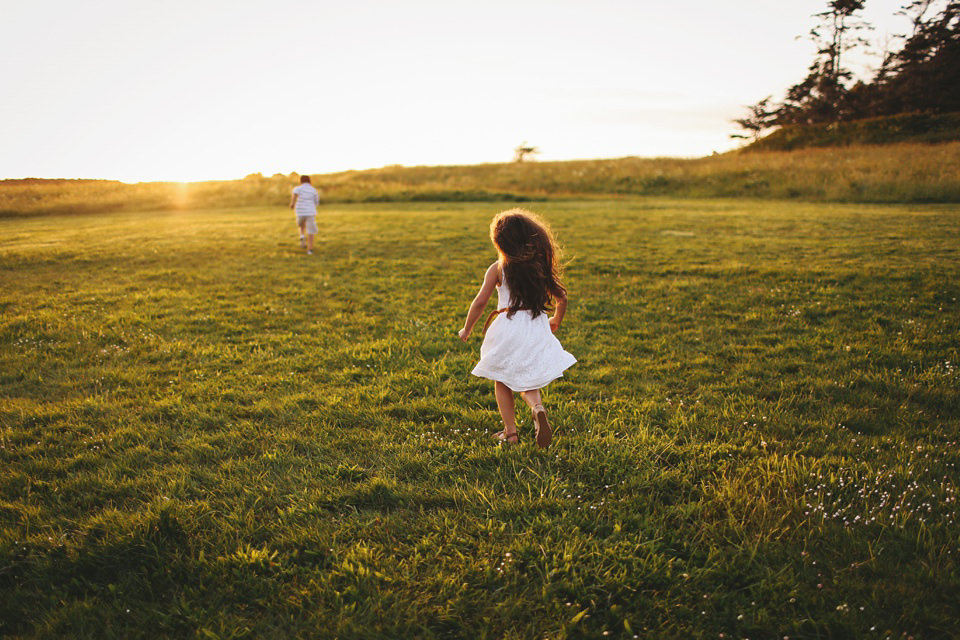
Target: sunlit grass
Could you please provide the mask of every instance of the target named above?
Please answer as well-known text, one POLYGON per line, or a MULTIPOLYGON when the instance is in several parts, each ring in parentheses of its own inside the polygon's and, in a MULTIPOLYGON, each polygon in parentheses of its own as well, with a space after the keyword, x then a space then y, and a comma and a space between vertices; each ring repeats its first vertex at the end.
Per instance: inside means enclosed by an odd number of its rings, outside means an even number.
POLYGON ((454 334, 493 254, 484 230, 497 204, 444 203, 326 206, 319 217, 323 242, 311 258, 300 252, 291 211, 279 207, 19 218, 0 221, 0 632, 29 637, 711 637, 952 637, 960 620, 957 509, 960 409, 960 210, 955 206, 827 205, 755 200, 626 199, 535 203, 564 244, 571 303, 560 337, 579 362, 544 395, 558 436, 546 452, 533 446, 529 417, 520 419, 521 446, 499 448, 488 435, 500 429, 491 384, 469 376, 480 343, 461 344, 454 334))

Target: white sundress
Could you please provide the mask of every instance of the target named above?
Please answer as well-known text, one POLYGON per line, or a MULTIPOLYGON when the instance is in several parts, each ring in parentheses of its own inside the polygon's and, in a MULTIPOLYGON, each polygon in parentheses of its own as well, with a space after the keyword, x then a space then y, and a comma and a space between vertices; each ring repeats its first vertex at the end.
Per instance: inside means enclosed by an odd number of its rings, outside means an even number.
MULTIPOLYGON (((480 360, 472 371, 473 375, 501 382, 515 392, 535 390, 562 376, 564 371, 578 361, 565 350, 550 329, 548 315, 542 312, 534 318, 530 311, 522 310, 508 317, 507 312, 499 313, 488 328, 481 347, 480 360)), ((510 292, 505 280, 497 288, 499 310, 510 306, 510 292)))

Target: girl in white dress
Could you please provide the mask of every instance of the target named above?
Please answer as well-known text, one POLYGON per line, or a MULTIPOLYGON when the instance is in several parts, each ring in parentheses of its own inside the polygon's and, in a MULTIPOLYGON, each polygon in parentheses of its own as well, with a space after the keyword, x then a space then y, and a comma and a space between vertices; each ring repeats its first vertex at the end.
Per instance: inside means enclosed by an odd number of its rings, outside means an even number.
POLYGON ((472 303, 459 336, 465 342, 482 314, 494 290, 499 294, 497 308, 488 318, 481 350, 481 359, 471 373, 495 381, 495 395, 505 429, 494 436, 501 442, 518 443, 513 392, 518 392, 533 412, 537 446, 544 448, 550 444, 552 432, 539 390, 577 361, 564 349, 553 334, 560 327, 567 305, 566 291, 560 280, 554 239, 547 224, 533 213, 522 209, 512 209, 496 215, 490 225, 490 237, 498 253, 498 260, 487 269, 481 288, 472 303), (546 315, 552 300, 555 304, 553 317, 546 315))

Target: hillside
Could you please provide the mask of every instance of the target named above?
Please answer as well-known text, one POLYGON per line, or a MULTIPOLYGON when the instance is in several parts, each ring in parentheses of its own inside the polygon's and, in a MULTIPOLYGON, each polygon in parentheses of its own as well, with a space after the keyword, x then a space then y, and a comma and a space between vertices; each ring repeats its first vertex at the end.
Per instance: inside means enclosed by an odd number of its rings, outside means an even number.
MULTIPOLYGON (((760 151, 749 149, 695 159, 626 157, 620 159, 443 166, 393 167, 312 176, 327 203, 368 202, 489 201, 519 201, 613 196, 744 197, 836 202, 906 203, 917 202, 960 202, 960 141, 933 144, 903 143, 882 146, 852 145, 839 148, 812 148, 796 151, 760 151)), ((189 208, 234 208, 248 206, 286 206, 297 176, 266 177, 256 174, 240 180, 192 183, 124 183, 108 181, 0 181, 0 217, 132 210, 173 210, 189 208)))
POLYGON ((885 145, 901 143, 938 143, 960 141, 960 113, 936 114, 912 113, 890 116, 869 118, 847 122, 784 126, 744 148, 749 151, 787 151, 815 147, 832 147, 858 145, 885 145))

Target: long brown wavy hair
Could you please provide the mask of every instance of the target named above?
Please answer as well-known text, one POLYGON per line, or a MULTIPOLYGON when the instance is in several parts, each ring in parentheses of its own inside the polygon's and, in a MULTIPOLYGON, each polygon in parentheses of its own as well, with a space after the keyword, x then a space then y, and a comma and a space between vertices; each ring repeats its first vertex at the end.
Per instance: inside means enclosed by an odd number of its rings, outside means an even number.
POLYGON ((534 318, 549 310, 552 300, 566 296, 566 290, 560 280, 557 245, 549 226, 537 215, 524 209, 516 208, 498 213, 490 224, 490 237, 499 254, 503 276, 511 293, 508 317, 520 310, 529 310, 534 318))

